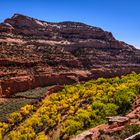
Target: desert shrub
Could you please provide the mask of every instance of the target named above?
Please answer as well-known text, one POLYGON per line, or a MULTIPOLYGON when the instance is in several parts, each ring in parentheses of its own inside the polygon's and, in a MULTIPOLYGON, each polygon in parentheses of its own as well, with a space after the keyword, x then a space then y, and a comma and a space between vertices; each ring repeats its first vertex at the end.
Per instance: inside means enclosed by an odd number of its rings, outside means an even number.
POLYGON ((36 140, 47 140, 46 137, 45 133, 44 132, 43 130, 42 132, 38 133, 38 134, 35 139, 36 140))
POLYGON ((140 126, 136 124, 132 124, 130 125, 126 125, 124 129, 120 132, 119 137, 123 139, 124 139, 137 133, 140 132, 140 126))
POLYGON ((139 132, 140 132, 140 126, 137 124, 127 124, 122 131, 116 132, 115 131, 112 135, 111 133, 111 137, 112 137, 116 140, 120 140, 125 139, 139 132))
POLYGON ((20 109, 20 113, 24 116, 26 116, 30 114, 35 108, 33 105, 27 105, 29 104, 26 105, 20 109))
POLYGON ((118 92, 114 95, 115 102, 119 107, 119 113, 122 114, 123 114, 127 111, 128 111, 129 108, 130 110, 131 105, 134 101, 136 97, 137 93, 136 95, 136 92, 131 89, 127 88, 129 89, 122 90, 118 92))
POLYGON ((76 131, 82 130, 83 125, 79 122, 71 119, 70 120, 66 120, 65 123, 62 123, 61 136, 60 135, 61 139, 68 139, 70 135, 71 136, 72 136, 78 132, 76 131))
POLYGON ((11 114, 8 116, 8 123, 13 124, 17 124, 22 120, 22 116, 19 112, 15 112, 11 114))
POLYGON ((0 140, 2 140, 2 139, 4 135, 9 129, 9 125, 7 123, 1 122, 0 123, 0 140))

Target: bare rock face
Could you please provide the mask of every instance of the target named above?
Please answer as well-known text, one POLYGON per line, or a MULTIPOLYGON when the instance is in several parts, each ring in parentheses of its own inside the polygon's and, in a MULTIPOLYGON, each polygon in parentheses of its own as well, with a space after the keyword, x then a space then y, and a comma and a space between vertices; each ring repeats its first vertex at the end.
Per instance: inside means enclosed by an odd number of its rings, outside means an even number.
POLYGON ((95 78, 102 77, 110 77, 119 76, 130 73, 133 71, 140 72, 140 51, 132 46, 120 41, 116 40, 110 32, 107 32, 99 28, 87 25, 83 23, 75 22, 66 22, 54 23, 42 21, 33 18, 18 14, 16 14, 11 18, 7 19, 2 23, 0 25, 0 96, 8 96, 17 92, 26 90, 41 86, 64 84, 70 84, 95 78))

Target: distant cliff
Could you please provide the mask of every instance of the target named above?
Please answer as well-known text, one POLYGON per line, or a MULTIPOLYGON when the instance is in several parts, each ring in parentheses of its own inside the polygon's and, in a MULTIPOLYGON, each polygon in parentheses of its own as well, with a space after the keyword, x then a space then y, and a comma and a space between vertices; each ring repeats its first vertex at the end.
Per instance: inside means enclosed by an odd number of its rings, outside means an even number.
POLYGON ((111 32, 107 32, 99 28, 87 25, 83 23, 77 22, 66 22, 54 23, 42 21, 33 18, 18 14, 16 14, 11 18, 7 19, 2 23, 0 25, 0 96, 7 96, 14 93, 30 89, 41 86, 69 84, 76 83, 80 81, 87 80, 94 78, 101 77, 109 77, 118 76, 129 73, 133 71, 140 72, 140 51, 134 47, 123 42, 116 40, 113 36, 111 32))

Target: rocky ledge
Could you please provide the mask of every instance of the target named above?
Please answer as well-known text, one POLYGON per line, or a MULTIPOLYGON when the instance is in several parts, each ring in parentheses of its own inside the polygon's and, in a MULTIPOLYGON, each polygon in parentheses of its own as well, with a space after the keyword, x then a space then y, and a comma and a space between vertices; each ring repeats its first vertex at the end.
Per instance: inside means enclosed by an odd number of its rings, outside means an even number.
POLYGON ((120 76, 124 74, 127 74, 133 71, 140 72, 140 51, 134 47, 123 42, 118 41, 113 37, 112 33, 104 31, 100 28, 87 25, 83 23, 75 22, 65 22, 55 23, 47 22, 39 20, 19 14, 15 14, 14 16, 6 20, 0 24, 0 96, 8 96, 17 92, 26 90, 41 86, 71 84, 95 78, 102 77, 109 77, 120 76))

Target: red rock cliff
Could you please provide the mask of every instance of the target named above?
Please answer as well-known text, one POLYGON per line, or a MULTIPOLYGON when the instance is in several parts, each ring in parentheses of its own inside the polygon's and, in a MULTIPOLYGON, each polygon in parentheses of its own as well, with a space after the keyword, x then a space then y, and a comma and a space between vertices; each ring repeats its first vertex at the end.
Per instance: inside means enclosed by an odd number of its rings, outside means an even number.
POLYGON ((140 72, 140 51, 132 46, 120 41, 116 40, 110 32, 107 32, 99 28, 87 25, 83 23, 75 22, 68 22, 54 23, 42 21, 33 18, 18 14, 16 14, 11 18, 7 19, 2 23, 0 25, 0 96, 8 96, 17 92, 26 90, 34 88, 40 86, 54 85, 61 84, 71 84, 82 80, 86 80, 99 77, 109 77, 118 76, 129 73, 133 71, 140 72))

